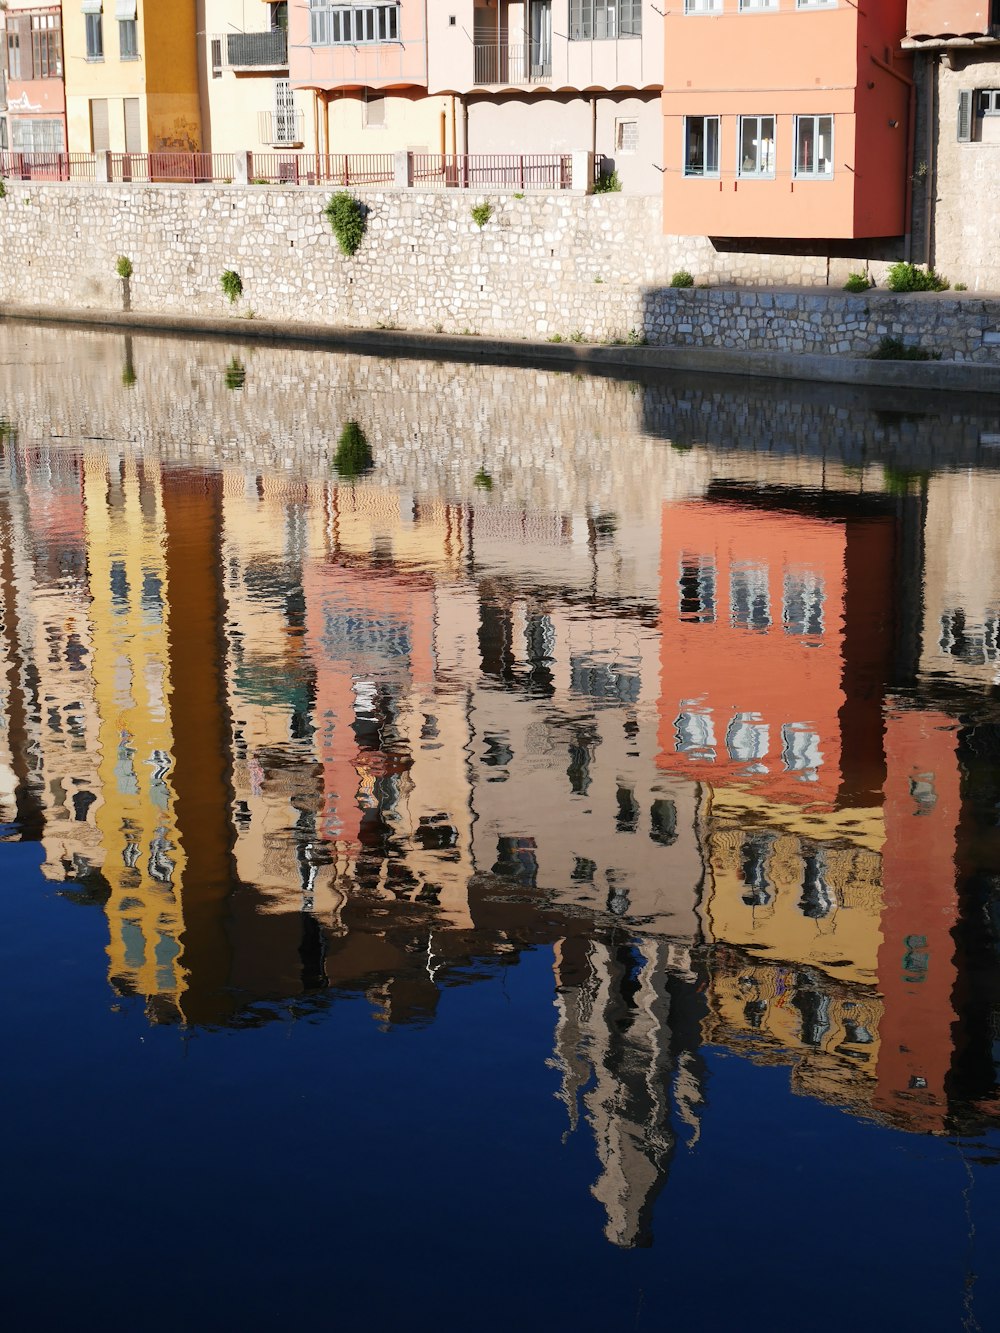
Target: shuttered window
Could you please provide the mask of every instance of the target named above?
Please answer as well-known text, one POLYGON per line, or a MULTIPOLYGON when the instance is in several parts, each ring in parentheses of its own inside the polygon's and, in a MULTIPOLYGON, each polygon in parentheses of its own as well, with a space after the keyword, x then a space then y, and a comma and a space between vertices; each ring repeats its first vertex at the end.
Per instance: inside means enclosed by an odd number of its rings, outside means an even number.
POLYGON ((97 152, 110 150, 109 120, 108 103, 107 99, 93 99, 90 103, 91 135, 92 150, 97 152))
POLYGON ((958 118, 958 131, 957 136, 959 142, 967 143, 972 141, 974 112, 973 92, 969 90, 964 90, 959 93, 958 118))
POLYGON ((142 151, 140 102, 139 98, 125 98, 124 103, 125 141, 125 150, 129 153, 138 153, 142 151))

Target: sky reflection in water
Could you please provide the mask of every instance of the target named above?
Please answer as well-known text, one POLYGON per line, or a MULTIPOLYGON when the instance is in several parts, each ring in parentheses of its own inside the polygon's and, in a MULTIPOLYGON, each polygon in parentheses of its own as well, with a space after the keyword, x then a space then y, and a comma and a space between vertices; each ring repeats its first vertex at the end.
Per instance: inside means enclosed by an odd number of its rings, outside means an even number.
POLYGON ((419 1327, 771 1326, 784 1312, 811 1328, 989 1328, 998 1322, 997 1129, 1000 592, 994 407, 877 400, 756 385, 636 384, 512 368, 464 367, 6 326, 0 330, 3 727, 0 742, 6 1048, 14 1078, 11 1271, 19 1319, 274 1329, 299 1319, 419 1327))

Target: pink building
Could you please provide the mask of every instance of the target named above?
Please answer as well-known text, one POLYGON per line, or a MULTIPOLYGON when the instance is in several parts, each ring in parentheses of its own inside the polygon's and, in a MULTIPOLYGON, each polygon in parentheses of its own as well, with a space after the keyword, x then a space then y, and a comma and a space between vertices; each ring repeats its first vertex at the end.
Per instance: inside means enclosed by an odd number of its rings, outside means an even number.
POLYGON ((885 0, 862 6, 831 0, 677 0, 665 18, 664 131, 664 226, 667 233, 752 238, 851 239, 902 236, 907 230, 907 191, 911 86, 909 59, 899 52, 905 26, 905 0, 885 0))
POLYGON ((2 66, 6 88, 6 121, 0 113, 0 148, 21 152, 64 152, 66 147, 66 117, 61 8, 59 4, 29 7, 10 0, 5 18, 2 66))
POLYGON ((663 16, 649 0, 456 0, 446 5, 413 0, 379 4, 331 4, 326 0, 292 0, 289 10, 289 55, 292 86, 315 93, 321 148, 335 152, 386 152, 405 148, 424 153, 547 153, 589 150, 605 155, 618 170, 627 191, 659 193, 661 144, 659 108, 663 61, 663 16))

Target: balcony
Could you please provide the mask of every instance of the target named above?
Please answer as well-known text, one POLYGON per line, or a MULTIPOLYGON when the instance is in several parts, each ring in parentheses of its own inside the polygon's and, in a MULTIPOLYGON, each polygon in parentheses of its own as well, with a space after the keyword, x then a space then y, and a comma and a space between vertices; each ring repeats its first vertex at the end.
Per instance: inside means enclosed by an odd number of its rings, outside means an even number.
POLYGON ((476 85, 526 85, 549 82, 552 78, 552 55, 551 46, 525 40, 513 45, 491 43, 474 45, 474 81, 476 85))
POLYGON ((304 140, 304 112, 297 110, 288 109, 277 111, 264 111, 258 113, 258 130, 260 142, 276 146, 301 146, 304 140))
POLYGON ((211 50, 213 71, 224 69, 236 72, 256 72, 288 69, 287 34, 283 31, 275 29, 270 31, 245 33, 230 33, 214 36, 211 40, 211 50))

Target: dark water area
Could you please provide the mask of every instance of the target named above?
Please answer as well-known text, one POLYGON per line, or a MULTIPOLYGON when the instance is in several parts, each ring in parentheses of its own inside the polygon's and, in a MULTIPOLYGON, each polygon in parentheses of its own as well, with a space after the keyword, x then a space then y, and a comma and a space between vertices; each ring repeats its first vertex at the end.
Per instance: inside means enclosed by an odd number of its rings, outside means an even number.
POLYGON ((649 382, 8 324, 0 326, 0 929, 6 1139, 5 1304, 12 1327, 269 1330, 306 1324, 348 1329, 768 1329, 989 1330, 1000 1326, 1000 750, 1000 403, 667 377, 649 382))

